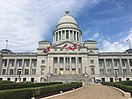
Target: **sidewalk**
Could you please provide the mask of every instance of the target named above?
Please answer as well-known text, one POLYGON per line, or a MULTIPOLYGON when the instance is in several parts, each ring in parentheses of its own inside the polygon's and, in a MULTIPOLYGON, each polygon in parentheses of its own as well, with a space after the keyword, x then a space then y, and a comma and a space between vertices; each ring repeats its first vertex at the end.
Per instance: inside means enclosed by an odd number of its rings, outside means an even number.
MULTIPOLYGON (((118 91, 114 89, 107 86, 99 85, 87 85, 80 89, 72 92, 60 95, 58 95, 54 97, 52 96, 53 97, 48 97, 45 99, 128 99, 126 98, 121 95, 123 94, 118 91)), ((42 98, 40 99, 44 99, 46 98, 42 98)))

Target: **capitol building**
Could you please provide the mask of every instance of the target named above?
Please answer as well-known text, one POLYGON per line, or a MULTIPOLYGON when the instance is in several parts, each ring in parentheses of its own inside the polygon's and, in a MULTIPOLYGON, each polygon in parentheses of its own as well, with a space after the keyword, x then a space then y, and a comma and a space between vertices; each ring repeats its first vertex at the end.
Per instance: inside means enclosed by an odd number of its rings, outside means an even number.
POLYGON ((54 31, 53 32, 53 44, 49 41, 43 40, 45 41, 39 41, 38 44, 37 52, 31 53, 15 53, 8 49, 1 49, 0 54, 0 80, 3 80, 18 81, 18 79, 22 82, 51 82, 55 81, 60 82, 93 82, 97 80, 111 82, 127 80, 132 80, 132 49, 129 49, 123 52, 99 52, 97 46, 97 42, 94 40, 87 40, 83 42, 82 41, 82 36, 83 34, 80 29, 76 21, 73 17, 69 15, 69 10, 65 11, 65 15, 60 19, 54 31))

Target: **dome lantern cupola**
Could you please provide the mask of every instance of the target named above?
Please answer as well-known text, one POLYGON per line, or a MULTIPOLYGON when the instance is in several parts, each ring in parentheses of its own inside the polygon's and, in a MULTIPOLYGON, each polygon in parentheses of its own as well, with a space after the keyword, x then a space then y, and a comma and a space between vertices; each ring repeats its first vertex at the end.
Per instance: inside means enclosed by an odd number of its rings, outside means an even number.
POLYGON ((57 44, 65 41, 69 41, 77 43, 80 43, 81 45, 82 41, 82 34, 80 30, 78 25, 77 24, 76 20, 71 16, 69 14, 69 10, 68 9, 65 11, 65 15, 59 20, 55 30, 54 29, 53 36, 53 44, 57 44))

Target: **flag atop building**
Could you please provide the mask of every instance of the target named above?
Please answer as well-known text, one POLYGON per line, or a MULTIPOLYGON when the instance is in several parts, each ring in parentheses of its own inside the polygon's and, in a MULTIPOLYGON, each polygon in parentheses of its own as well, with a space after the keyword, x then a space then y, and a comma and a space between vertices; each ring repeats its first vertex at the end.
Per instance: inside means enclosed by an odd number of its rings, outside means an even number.
POLYGON ((61 46, 61 50, 62 50, 67 47, 67 44, 65 44, 62 48, 61 46))
POLYGON ((44 52, 45 53, 51 52, 50 51, 50 47, 48 47, 42 51, 44 52))

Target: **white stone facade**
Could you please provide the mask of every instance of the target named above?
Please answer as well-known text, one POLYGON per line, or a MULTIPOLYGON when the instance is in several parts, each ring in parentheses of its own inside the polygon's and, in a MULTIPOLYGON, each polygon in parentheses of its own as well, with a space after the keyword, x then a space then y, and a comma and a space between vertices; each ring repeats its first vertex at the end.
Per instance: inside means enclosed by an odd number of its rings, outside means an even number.
POLYGON ((62 82, 71 81, 81 81, 88 82, 94 80, 99 79, 102 81, 115 81, 115 78, 121 81, 124 80, 132 80, 132 50, 130 49, 124 52, 110 52, 102 53, 98 52, 96 41, 92 40, 86 40, 83 44, 82 41, 82 33, 74 18, 69 15, 69 11, 66 11, 66 15, 62 17, 59 21, 57 26, 53 33, 53 44, 52 44, 48 41, 40 41, 38 44, 37 52, 35 53, 18 53, 10 52, 12 51, 6 49, 2 49, 0 52, 0 80, 6 80, 17 81, 18 76, 20 78, 22 82, 38 82, 59 81, 64 81, 62 82), (67 49, 68 46, 73 47, 74 44, 78 44, 78 46, 76 49, 72 50, 67 49), (46 53, 42 52, 49 47, 50 47, 50 51, 46 53), (65 47, 63 46, 66 45, 65 47))

